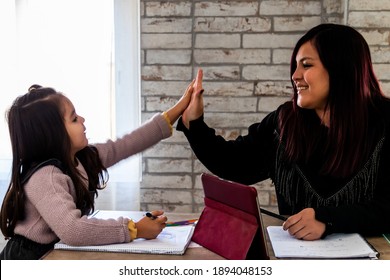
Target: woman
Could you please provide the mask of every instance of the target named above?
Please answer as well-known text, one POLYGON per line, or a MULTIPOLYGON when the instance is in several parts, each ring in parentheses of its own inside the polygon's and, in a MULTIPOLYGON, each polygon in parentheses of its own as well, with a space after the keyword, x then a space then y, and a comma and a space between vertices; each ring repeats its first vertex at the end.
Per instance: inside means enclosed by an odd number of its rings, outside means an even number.
POLYGON ((361 34, 351 27, 334 24, 320 24, 307 32, 297 43, 292 53, 291 66, 291 80, 294 93, 291 101, 287 102, 265 117, 261 122, 253 124, 248 128, 248 134, 228 142, 220 136, 215 135, 215 131, 207 126, 203 120, 202 79, 202 71, 198 73, 191 102, 179 121, 177 129, 183 131, 198 159, 213 173, 223 178, 247 184, 254 184, 270 177, 275 185, 280 214, 291 215, 282 227, 298 239, 312 240, 319 239, 333 232, 357 232, 368 235, 390 232, 390 100, 384 96, 373 71, 369 48, 361 34))

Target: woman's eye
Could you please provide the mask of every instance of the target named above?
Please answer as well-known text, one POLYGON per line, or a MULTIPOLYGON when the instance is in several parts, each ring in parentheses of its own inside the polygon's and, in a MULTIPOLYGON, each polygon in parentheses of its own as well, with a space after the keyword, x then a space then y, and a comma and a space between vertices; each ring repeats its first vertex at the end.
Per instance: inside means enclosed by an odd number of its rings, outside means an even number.
POLYGON ((302 65, 303 68, 307 68, 312 66, 313 65, 306 60, 303 60, 301 61, 302 65))
POLYGON ((73 120, 73 122, 77 122, 78 121, 78 117, 76 116, 73 120))

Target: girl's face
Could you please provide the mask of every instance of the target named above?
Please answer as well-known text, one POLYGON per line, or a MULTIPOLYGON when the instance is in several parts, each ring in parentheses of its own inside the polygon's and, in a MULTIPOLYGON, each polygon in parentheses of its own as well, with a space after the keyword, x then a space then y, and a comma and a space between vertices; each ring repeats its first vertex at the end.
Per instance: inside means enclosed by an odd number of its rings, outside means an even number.
POLYGON ((72 158, 79 151, 84 148, 88 145, 88 139, 86 138, 84 122, 85 120, 84 118, 76 114, 74 107, 72 103, 69 99, 65 98, 64 104, 65 108, 64 117, 64 121, 66 129, 71 141, 71 152, 72 158))
POLYGON ((297 101, 297 105, 302 108, 309 109, 314 109, 319 117, 323 119, 327 112, 324 111, 326 106, 329 93, 329 77, 328 72, 324 67, 320 59, 317 51, 309 40, 301 46, 297 52, 296 59, 297 66, 293 74, 292 78, 296 86, 298 96, 297 101))

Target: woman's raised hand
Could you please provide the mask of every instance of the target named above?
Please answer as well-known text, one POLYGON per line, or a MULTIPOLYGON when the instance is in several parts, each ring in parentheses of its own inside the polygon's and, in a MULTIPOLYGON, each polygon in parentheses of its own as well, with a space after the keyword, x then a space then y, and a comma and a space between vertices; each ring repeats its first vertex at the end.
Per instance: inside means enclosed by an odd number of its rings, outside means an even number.
POLYGON ((188 106, 185 110, 182 115, 182 120, 187 129, 189 129, 190 123, 190 121, 195 120, 202 116, 204 111, 203 98, 202 94, 203 92, 202 81, 203 77, 203 73, 202 69, 199 69, 195 80, 190 85, 192 84, 193 92, 191 96, 191 100, 188 106))

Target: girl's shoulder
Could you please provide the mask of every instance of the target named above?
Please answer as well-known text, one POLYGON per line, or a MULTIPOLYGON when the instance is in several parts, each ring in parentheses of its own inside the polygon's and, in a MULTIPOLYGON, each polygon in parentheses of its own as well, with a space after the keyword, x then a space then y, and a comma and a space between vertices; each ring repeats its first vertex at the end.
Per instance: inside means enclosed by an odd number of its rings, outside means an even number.
POLYGON ((53 158, 42 162, 36 165, 27 171, 27 172, 21 179, 22 184, 23 184, 29 180, 31 176, 35 173, 40 169, 46 166, 54 166, 61 170, 61 172, 65 173, 65 170, 62 164, 58 159, 54 158, 53 158))
POLYGON ((26 191, 30 190, 37 191, 42 190, 43 192, 48 191, 51 187, 58 188, 58 187, 68 189, 70 178, 67 174, 63 172, 62 166, 58 166, 55 164, 45 164, 27 173, 22 182, 26 191))

